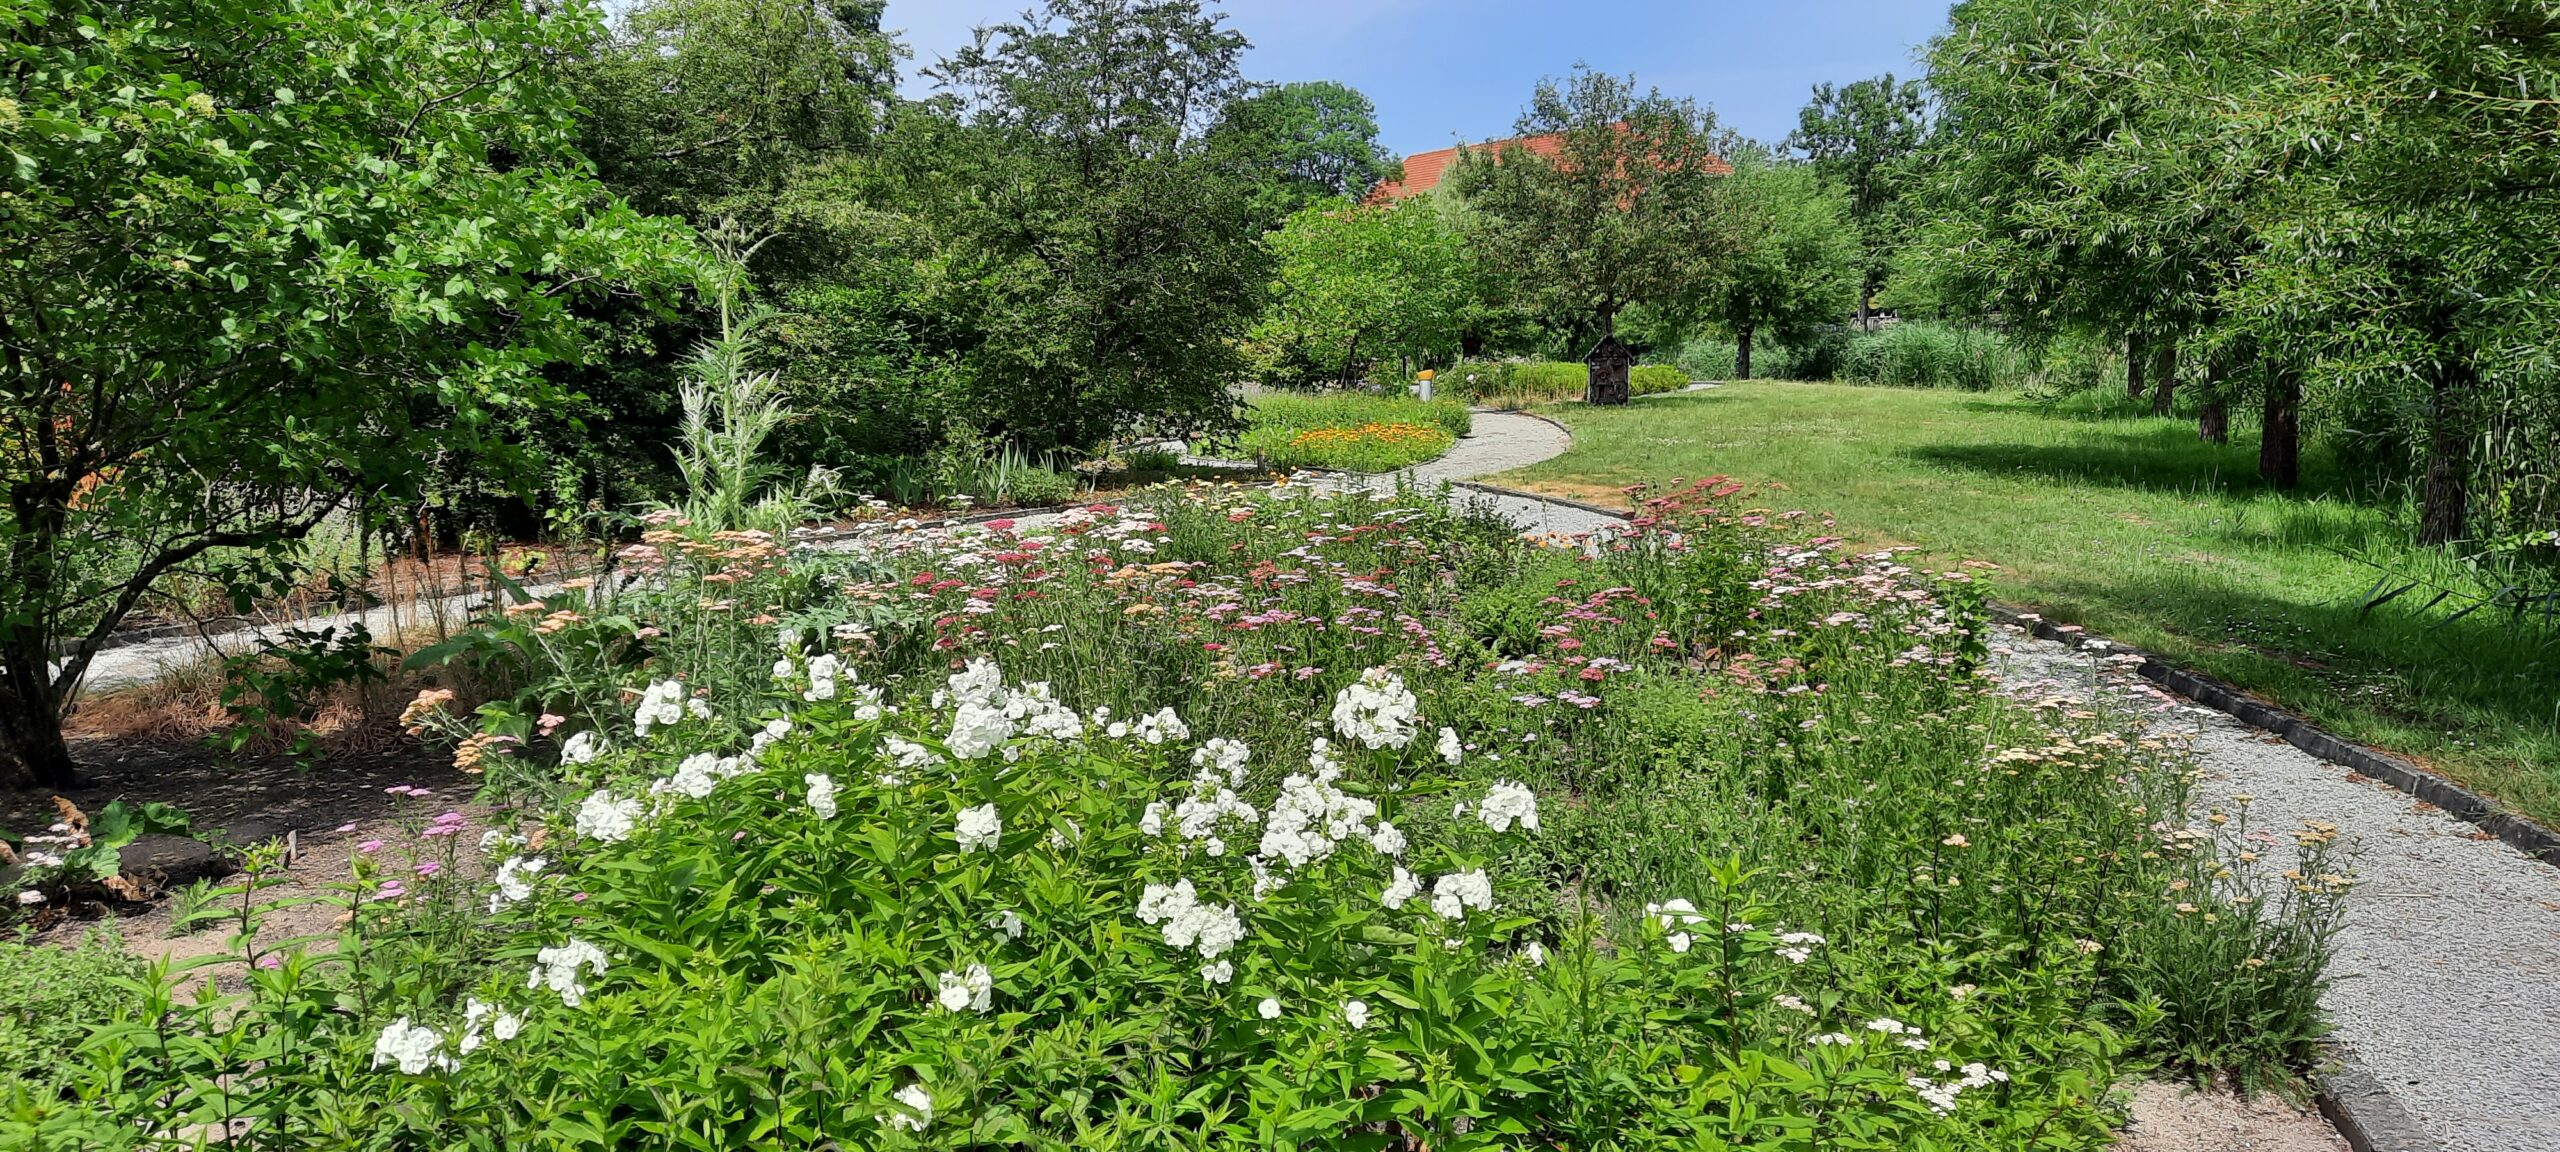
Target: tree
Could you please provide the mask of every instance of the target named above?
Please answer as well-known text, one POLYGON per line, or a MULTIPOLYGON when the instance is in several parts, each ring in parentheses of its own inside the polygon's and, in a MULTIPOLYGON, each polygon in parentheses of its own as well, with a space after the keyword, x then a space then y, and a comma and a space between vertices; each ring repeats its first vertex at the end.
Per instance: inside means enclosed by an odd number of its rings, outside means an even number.
POLYGON ((1806 157, 1823 176, 1847 191, 1849 218, 1856 224, 1864 252, 1856 308, 1861 328, 1869 328, 1874 302, 1910 229, 1904 194, 1916 176, 1914 160, 1929 137, 1928 101, 1918 81, 1898 81, 1889 73, 1839 87, 1826 83, 1816 87, 1788 144, 1806 157))
POLYGON ((1245 91, 1235 63, 1247 43, 1191 0, 1051 0, 1022 21, 979 29, 977 40, 934 69, 952 119, 922 125, 906 155, 920 172, 911 183, 943 244, 945 290, 983 321, 971 351, 969 405, 981 427, 1026 450, 1083 449, 1145 425, 1173 435, 1227 426, 1235 417, 1231 388, 1242 376, 1241 338, 1258 309, 1267 276, 1253 181, 1213 148, 1206 126, 1245 91))
POLYGON ((1400 169, 1397 159, 1379 146, 1374 106, 1366 96, 1347 85, 1328 81, 1259 86, 1232 103, 1224 112, 1216 134, 1238 163, 1263 181, 1263 209, 1274 222, 1315 204, 1332 200, 1358 201, 1400 169))
POLYGON ((656 284, 691 258, 682 226, 641 216, 604 195, 573 148, 572 104, 541 67, 592 29, 592 9, 546 18, 506 3, 457 9, 379 0, 333 0, 280 7, 237 0, 32 0, 10 8, 0 132, 14 157, 0 180, 0 466, 0 580, 0 779, 61 787, 75 776, 59 715, 105 637, 174 574, 193 573, 245 594, 285 574, 304 535, 324 517, 414 494, 425 457, 484 439, 505 412, 557 402, 537 369, 573 352, 569 302, 618 283, 656 284))
POLYGON ((598 33, 564 74, 586 112, 580 144, 608 186, 645 210, 685 216, 705 228, 728 216, 753 229, 769 228, 774 202, 798 168, 866 148, 890 112, 899 49, 880 29, 885 0, 638 0, 598 33))
POLYGON ((1582 68, 1565 81, 1542 80, 1515 129, 1520 138, 1554 137, 1554 153, 1518 146, 1463 150, 1451 181, 1468 206, 1470 252, 1505 281, 1508 292, 1558 333, 1578 343, 1614 334, 1618 313, 1640 301, 1676 312, 1694 310, 1730 245, 1716 218, 1712 183, 1728 169, 1718 155, 1714 115, 1692 101, 1636 92, 1633 80, 1582 68))
POLYGON ((1721 183, 1718 194, 1733 246, 1719 265, 1707 298, 1706 315, 1732 332, 1737 344, 1736 377, 1749 380, 1754 337, 1764 334, 1791 345, 1847 314, 1860 288, 1861 243, 1846 193, 1822 180, 1811 167, 1743 153, 1735 158, 1733 174, 1721 183))
POLYGON ((1292 216, 1284 228, 1264 239, 1278 266, 1270 304, 1252 334, 1265 383, 1310 383, 1326 379, 1348 387, 1372 363, 1388 357, 1423 359, 1454 351, 1470 298, 1461 242, 1429 202, 1409 202, 1393 206, 1315 205, 1292 216))

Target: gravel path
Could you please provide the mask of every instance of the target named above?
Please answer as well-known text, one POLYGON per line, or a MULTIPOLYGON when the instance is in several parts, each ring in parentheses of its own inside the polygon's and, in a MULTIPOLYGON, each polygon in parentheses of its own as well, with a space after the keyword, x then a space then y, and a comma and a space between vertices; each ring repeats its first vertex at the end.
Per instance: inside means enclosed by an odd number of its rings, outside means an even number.
POLYGON ((2560 872, 2395 789, 2322 761, 2216 711, 2190 705, 2100 658, 2005 627, 1994 646, 2008 678, 2139 708, 2157 732, 2189 735, 2205 778, 2200 799, 2211 804, 2249 793, 2254 825, 2278 831, 2315 819, 2337 824, 2358 878, 2333 967, 2336 982, 2323 1000, 2340 1038, 2448 1152, 2549 1152, 2560 1147, 2560 872))
MULTIPOLYGON (((1472 431, 1440 457, 1401 472, 1344 478, 1336 486, 1391 494, 1401 485, 1427 488, 1440 483, 1475 479, 1538 463, 1563 454, 1571 445, 1571 437, 1563 428, 1547 420, 1518 413, 1480 410, 1473 414, 1472 431)), ((1453 505, 1495 512, 1530 534, 1572 535, 1605 531, 1615 527, 1619 518, 1538 500, 1452 487, 1448 496, 1453 505)))

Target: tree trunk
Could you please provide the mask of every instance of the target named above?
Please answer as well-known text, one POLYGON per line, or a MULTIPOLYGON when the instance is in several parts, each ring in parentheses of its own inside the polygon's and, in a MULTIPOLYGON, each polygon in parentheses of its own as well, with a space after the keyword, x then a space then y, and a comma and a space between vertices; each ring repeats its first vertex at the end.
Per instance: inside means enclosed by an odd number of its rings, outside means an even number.
POLYGON ((1737 329, 1737 345, 1736 380, 1752 380, 1752 353, 1753 331, 1749 326, 1737 329))
POLYGON ((2262 416, 2259 475, 2275 488, 2289 490, 2297 486, 2299 478, 2299 428, 2300 382, 2292 365, 2279 364, 2272 367, 2266 382, 2262 416))
POLYGON ((2147 353, 2144 335, 2138 330, 2128 330, 2125 337, 2127 365, 2126 369, 2127 395, 2129 399, 2140 398, 2145 392, 2144 372, 2147 353))
POLYGON ((2166 417, 2172 414, 2175 392, 2177 387, 2178 343, 2174 337, 2163 336, 2152 349, 2153 361, 2151 379, 2153 398, 2152 412, 2155 416, 2166 417))
POLYGON ((49 646, 35 628, 18 628, 0 642, 0 787, 15 789, 43 788, 66 789, 76 784, 77 772, 62 734, 58 702, 51 681, 49 646))
POLYGON ((2209 360, 2206 370, 2205 390, 2198 412, 2198 429, 2200 439, 2205 442, 2220 445, 2229 443, 2229 410, 2225 387, 2225 363, 2218 354, 2209 360))
POLYGON ((2419 534, 2420 544, 2439 547, 2462 539, 2467 535, 2468 489, 2471 467, 2471 439, 2465 414, 2470 393, 2476 384, 2476 369, 2468 357, 2457 352, 2437 364, 2428 418, 2429 451, 2423 486, 2419 534))

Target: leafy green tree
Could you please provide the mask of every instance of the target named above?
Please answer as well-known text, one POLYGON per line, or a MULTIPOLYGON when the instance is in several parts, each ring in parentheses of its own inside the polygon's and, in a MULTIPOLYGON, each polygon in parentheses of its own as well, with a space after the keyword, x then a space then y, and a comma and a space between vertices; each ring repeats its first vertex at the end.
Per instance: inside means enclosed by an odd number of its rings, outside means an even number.
POLYGON ((1398 160, 1379 145, 1374 105, 1364 94, 1342 83, 1326 81, 1261 86, 1236 100, 1224 112, 1217 131, 1221 143, 1241 165, 1264 179, 1263 208, 1275 222, 1323 200, 1362 200, 1376 186, 1399 171, 1398 160))
POLYGON ((1736 342, 1736 377, 1751 379, 1754 338, 1765 335, 1783 344, 1796 344, 1849 313, 1860 290, 1861 245, 1848 194, 1823 179, 1812 167, 1744 153, 1734 159, 1734 172, 1717 189, 1733 245, 1719 265, 1705 302, 1705 314, 1731 332, 1736 342))
POLYGON ((1576 343, 1614 334, 1618 314, 1640 302, 1675 311, 1695 311, 1731 244, 1717 217, 1713 184, 1727 168, 1716 153, 1719 140, 1712 112, 1688 100, 1635 90, 1633 79, 1582 69, 1563 82, 1543 80, 1515 129, 1520 137, 1554 135, 1558 145, 1552 158, 1523 147, 1466 150, 1455 168, 1451 183, 1467 203, 1470 251, 1521 305, 1576 343))
POLYGON ((2508 459, 2483 458, 2485 408, 2499 391, 2550 394, 2550 336, 2560 314, 2560 142, 2551 130, 2551 111, 2560 96, 2560 13, 2499 0, 2370 5, 2333 0, 2279 0, 2222 29, 2242 50, 2241 82, 2223 84, 2223 144, 2236 161, 2269 171, 2272 190, 2262 201, 2264 248, 2229 295, 2237 325, 2260 342, 2285 341, 2317 393, 2383 399, 2359 405, 2366 412, 2409 412, 2420 499, 2418 534, 2423 543, 2448 544, 2473 537, 2478 481, 2558 471, 2545 443, 2508 459))
POLYGON ((1454 353, 1470 299, 1462 243, 1432 204, 1417 201, 1393 206, 1316 205, 1300 211, 1264 240, 1278 264, 1271 302, 1251 336, 1264 383, 1310 383, 1326 379, 1348 387, 1373 363, 1387 358, 1428 359, 1454 353))
POLYGON ((1811 161, 1819 173, 1847 191, 1850 218, 1857 226, 1864 250, 1856 310, 1862 328, 1868 328, 1875 300, 1911 227, 1904 196, 1917 176, 1914 163, 1929 135, 1928 100, 1918 81, 1900 81, 1888 74, 1843 85, 1818 84, 1787 144, 1811 161))
POLYGON ((1027 450, 1085 449, 1144 425, 1173 435, 1229 425, 1244 364, 1239 347, 1268 279, 1254 180, 1218 152, 1204 126, 1245 91, 1236 63, 1247 43, 1192 0, 1053 0, 1021 21, 979 29, 978 39, 933 70, 953 119, 920 126, 909 151, 922 213, 940 238, 941 291, 979 321, 969 352, 969 417, 983 430, 1027 450))
POLYGON ((796 169, 867 147, 890 112, 899 49, 880 27, 886 0, 637 0, 597 33, 563 72, 586 111, 579 141, 606 184, 639 208, 687 217, 705 228, 728 216, 751 230, 770 228, 774 204, 796 169))
MULTIPOLYGON (((2264 187, 2263 171, 2229 163, 2212 146, 2218 93, 2238 61, 2216 26, 2233 10, 2199 6, 2146 6, 2126 0, 2041 4, 2018 0, 1968 0, 1953 11, 1950 31, 1931 45, 1929 85, 1941 104, 1924 190, 1926 224, 1911 247, 1935 296, 1962 310, 1991 315, 2031 340, 2083 329, 2126 334, 2129 389, 2139 394, 2143 368, 2151 368, 2155 411, 2169 413, 2183 341, 2214 346, 2222 298, 2259 244, 2250 207, 2264 187)), ((2225 382, 2242 378, 2218 363, 2210 375, 2225 382)), ((2272 420, 2270 434, 2288 435, 2290 424, 2272 420)), ((2200 419, 2209 432, 2217 418, 2209 410, 2200 419)))
POLYGON ((11 36, 0 44, 0 140, 12 157, 0 180, 0 492, 0 780, 61 786, 74 776, 58 715, 104 639, 173 575, 190 572, 246 594, 289 570, 303 536, 322 519, 414 496, 427 457, 489 438, 505 414, 558 403, 539 368, 575 352, 570 302, 616 285, 652 284, 693 258, 681 225, 641 216, 603 193, 574 149, 573 104, 542 66, 592 32, 592 8, 546 17, 512 4, 448 8, 380 0, 317 0, 284 6, 227 0, 21 0, 0 10, 11 36))

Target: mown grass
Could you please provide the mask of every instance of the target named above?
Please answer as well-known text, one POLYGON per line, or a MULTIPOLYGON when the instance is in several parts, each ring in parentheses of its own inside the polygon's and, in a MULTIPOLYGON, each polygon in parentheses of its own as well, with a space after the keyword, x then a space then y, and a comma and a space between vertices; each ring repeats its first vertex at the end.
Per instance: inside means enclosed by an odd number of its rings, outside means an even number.
POLYGON ((1272 468, 1321 468, 1357 472, 1386 472, 1408 467, 1440 456, 1471 428, 1471 416, 1466 404, 1446 397, 1427 402, 1411 398, 1345 393, 1313 395, 1274 393, 1255 398, 1247 412, 1248 426, 1228 455, 1258 460, 1272 468))
POLYGON ((1856 539, 1917 545, 1935 562, 1977 558, 2001 564, 2001 598, 2156 652, 2307 714, 2340 735, 2411 755, 2545 823, 2560 823, 2560 637, 2487 611, 2447 624, 2448 610, 2413 594, 2368 613, 2361 607, 2382 573, 2359 557, 2402 572, 2442 571, 2444 557, 2411 548, 2401 500, 2315 446, 2307 452, 2301 489, 2277 493, 2255 476, 2254 428, 2236 428, 2231 446, 2201 444, 2191 422, 2137 415, 2119 400, 2093 394, 2050 405, 2019 396, 1753 381, 1606 410, 1566 404, 1547 410, 1574 430, 1576 445, 1563 457, 1495 478, 1497 482, 1587 496, 1641 481, 1721 473, 1761 486, 1760 504, 1828 511, 1856 539))

